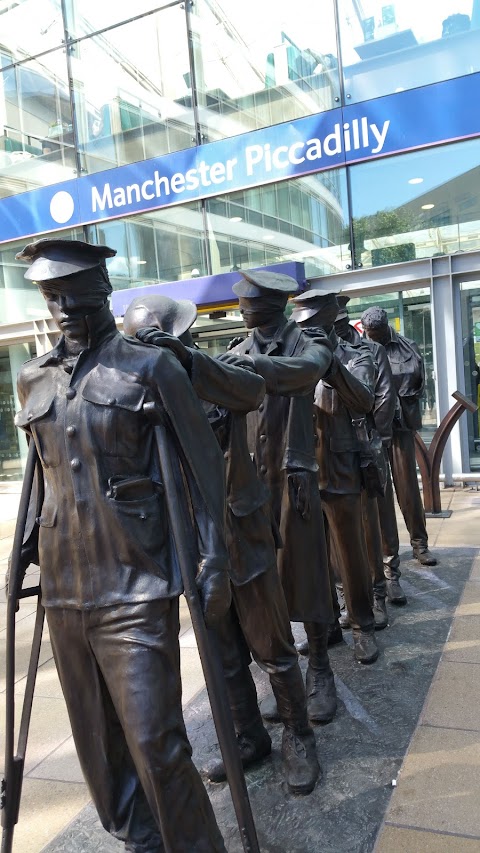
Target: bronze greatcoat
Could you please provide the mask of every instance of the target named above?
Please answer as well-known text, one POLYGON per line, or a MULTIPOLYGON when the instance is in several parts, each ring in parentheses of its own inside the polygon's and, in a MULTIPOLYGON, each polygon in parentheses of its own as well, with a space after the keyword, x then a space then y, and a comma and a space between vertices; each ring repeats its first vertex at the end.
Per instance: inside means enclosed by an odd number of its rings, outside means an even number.
POLYGON ((315 458, 313 412, 313 391, 318 381, 328 368, 331 360, 330 351, 305 335, 295 323, 285 319, 272 340, 265 345, 256 330, 231 352, 250 355, 257 371, 265 378, 267 392, 264 400, 257 410, 247 415, 249 449, 253 456, 261 481, 267 485, 271 495, 271 504, 283 544, 277 555, 277 563, 292 621, 331 623, 332 617, 325 535, 316 475, 318 467, 315 458), (310 503, 310 517, 305 520, 295 507, 288 475, 295 471, 305 473, 307 498, 310 503))
POLYGON ((359 447, 351 417, 369 413, 373 405, 375 370, 372 358, 367 348, 354 348, 338 337, 333 328, 329 335, 334 351, 334 359, 330 371, 318 384, 315 390, 315 408, 318 443, 316 450, 319 467, 318 480, 328 528, 330 554, 337 560, 351 624, 354 629, 372 631, 373 625, 371 579, 362 520, 361 497, 362 484, 361 479, 359 447))
POLYGON ((16 421, 33 436, 41 461, 44 497, 38 511, 38 545, 43 597, 55 659, 81 765, 104 828, 137 853, 171 853, 183 849, 198 853, 225 850, 207 795, 193 763, 181 711, 178 598, 183 588, 176 561, 172 556, 164 492, 172 484, 160 482, 153 427, 142 407, 152 401, 166 412, 177 439, 187 477, 194 477, 205 506, 196 513, 199 565, 224 573, 228 559, 224 541, 224 461, 200 404, 182 367, 171 353, 128 340, 119 334, 107 306, 86 318, 89 331, 88 345, 75 360, 67 358, 62 341, 49 353, 23 365, 17 382, 22 409, 16 421))
POLYGON ((227 407, 216 434, 225 456, 227 496, 227 515, 226 524, 233 603, 230 611, 217 629, 230 703, 237 732, 241 733, 261 724, 256 690, 249 667, 252 655, 258 665, 269 675, 282 720, 286 724, 303 733, 307 725, 305 693, 290 625, 288 610, 276 566, 277 531, 270 504, 268 487, 259 478, 248 448, 246 413, 256 409, 264 398, 265 382, 260 375, 222 362, 222 356, 215 360, 195 349, 192 353, 191 381, 196 392, 201 399, 227 407))
MULTIPOLYGON (((417 479, 414 434, 422 427, 420 400, 424 392, 425 377, 424 362, 417 344, 413 341, 399 334, 390 326, 390 339, 384 345, 392 371, 394 384, 398 397, 399 407, 394 418, 392 443, 389 451, 390 461, 397 499, 408 529, 413 549, 425 549, 428 545, 428 539, 424 508, 417 479)), ((392 513, 392 502, 387 506, 378 502, 384 538, 384 547, 387 576, 394 578, 399 577, 398 534, 392 513)))
MULTIPOLYGON (((388 578, 400 576, 399 563, 399 543, 395 512, 392 483, 389 464, 387 464, 387 482, 384 496, 370 497, 366 491, 362 492, 362 507, 368 555, 374 587, 374 594, 379 598, 385 598, 386 592, 385 574, 388 578)), ((391 367, 384 346, 367 338, 363 338, 355 328, 350 324, 343 339, 355 347, 367 346, 371 353, 376 367, 375 400, 372 412, 377 430, 381 437, 388 463, 388 452, 392 439, 392 423, 398 405, 391 367)))

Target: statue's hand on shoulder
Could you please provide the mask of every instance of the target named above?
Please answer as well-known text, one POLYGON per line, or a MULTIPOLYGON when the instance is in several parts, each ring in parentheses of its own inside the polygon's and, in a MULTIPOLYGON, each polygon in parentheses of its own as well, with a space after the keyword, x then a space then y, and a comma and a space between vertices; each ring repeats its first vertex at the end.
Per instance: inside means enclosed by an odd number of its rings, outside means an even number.
POLYGON ((253 359, 247 355, 239 355, 228 352, 223 353, 216 358, 224 364, 229 364, 235 367, 238 367, 251 372, 256 372, 253 359))
POLYGON ((182 366, 189 370, 192 362, 192 354, 189 348, 184 345, 179 339, 174 336, 155 327, 146 327, 136 331, 136 338, 142 342, 159 347, 166 347, 173 352, 182 366))
POLYGON ((215 627, 220 621, 229 609, 231 602, 231 591, 229 578, 226 569, 220 568, 216 565, 207 563, 205 561, 196 579, 202 605, 205 621, 208 627, 215 627))
POLYGON ((322 345, 326 347, 333 353, 333 345, 324 329, 321 327, 306 327, 301 330, 310 338, 314 340, 316 344, 322 345))
POLYGON ((240 336, 236 336, 238 337, 235 337, 228 343, 227 348, 227 352, 231 350, 240 344, 245 340, 245 337, 240 336))

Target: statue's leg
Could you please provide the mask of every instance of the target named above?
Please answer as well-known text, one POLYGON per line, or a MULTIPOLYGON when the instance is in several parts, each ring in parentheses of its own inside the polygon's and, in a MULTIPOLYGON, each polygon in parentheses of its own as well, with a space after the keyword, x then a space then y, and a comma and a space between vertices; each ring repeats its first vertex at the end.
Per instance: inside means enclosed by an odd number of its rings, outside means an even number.
POLYGON ((369 497, 366 490, 362 490, 361 497, 365 537, 368 559, 373 587, 373 610, 376 630, 380 630, 388 626, 388 616, 385 602, 387 593, 387 586, 384 571, 381 534, 377 501, 376 497, 369 497))
POLYGON ((312 791, 320 772, 316 751, 314 734, 308 722, 306 695, 290 624, 288 611, 276 564, 272 562, 272 566, 246 584, 233 588, 235 606, 246 641, 257 664, 268 674, 277 703, 278 715, 284 726, 282 745, 283 768, 288 787, 294 793, 307 794, 312 791))
POLYGON ((53 651, 71 723, 74 740, 83 773, 102 824, 109 833, 128 844, 127 849, 135 853, 165 853, 162 838, 142 788, 125 739, 125 735, 99 667, 88 640, 88 630, 91 614, 73 609, 47 608, 47 618, 53 651))
POLYGON ((409 430, 394 431, 391 452, 393 477, 398 500, 410 537, 414 557, 423 565, 434 565, 438 562, 428 548, 428 536, 426 526, 425 512, 418 481, 416 467, 414 431, 409 430))
MULTIPOLYGON (((84 726, 94 730, 94 743, 90 753, 101 750, 102 742, 95 744, 95 736, 99 730, 103 739, 110 737, 102 728, 107 720, 95 716, 98 707, 102 708, 108 695, 123 733, 131 760, 127 767, 124 747, 118 760, 115 752, 117 739, 112 738, 106 758, 106 774, 111 773, 110 791, 115 788, 117 818, 130 815, 129 791, 140 782, 161 834, 166 853, 183 849, 200 853, 226 853, 208 796, 191 758, 191 747, 186 735, 181 706, 178 599, 165 599, 98 609, 85 615, 84 636, 102 676, 100 694, 89 698, 93 709, 85 708, 84 726), (120 778, 124 783, 122 787, 112 771, 112 762, 120 771, 120 778)), ((124 832, 124 840, 131 843, 132 839, 124 832)))
MULTIPOLYGON (((271 739, 263 723, 258 704, 256 688, 250 669, 251 655, 239 623, 235 601, 216 629, 216 633, 226 682, 228 698, 244 768, 256 763, 271 753, 271 739)), ((209 763, 205 770, 210 781, 218 782, 226 780, 226 773, 223 761, 220 757, 209 763)))
POLYGON ((378 656, 378 649, 374 638, 373 593, 364 535, 360 494, 339 494, 322 491, 322 504, 328 523, 330 539, 334 546, 343 583, 344 595, 353 633, 355 658, 362 663, 372 663, 378 656))
POLYGON ((411 430, 396 430, 393 435, 392 446, 392 471, 397 499, 410 535, 410 539, 413 549, 420 548, 428 546, 428 537, 426 526, 424 509, 419 487, 416 468, 414 434, 411 430))

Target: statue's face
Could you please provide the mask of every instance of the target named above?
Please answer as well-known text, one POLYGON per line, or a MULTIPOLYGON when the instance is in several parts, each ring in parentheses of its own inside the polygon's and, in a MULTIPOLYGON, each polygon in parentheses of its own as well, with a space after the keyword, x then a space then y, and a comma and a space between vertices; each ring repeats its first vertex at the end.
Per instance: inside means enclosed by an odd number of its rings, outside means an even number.
POLYGON ((383 344, 387 343, 391 339, 390 332, 390 327, 387 323, 375 328, 366 328, 365 331, 366 337, 378 343, 383 344))
MULTIPOLYGON (((248 329, 271 325, 280 319, 283 313, 283 309, 277 298, 269 296, 259 296, 257 297, 239 297, 239 306, 240 312, 248 329)), ((287 300, 285 296, 285 304, 287 300)))
POLYGON ((315 326, 319 326, 329 330, 332 328, 338 313, 338 305, 335 299, 326 303, 314 316, 310 321, 310 325, 315 326))
POLYGON ((91 288, 85 288, 68 282, 68 279, 53 279, 38 286, 46 301, 49 310, 57 326, 66 338, 76 339, 88 336, 88 328, 85 317, 99 310, 105 303, 105 294, 91 288))

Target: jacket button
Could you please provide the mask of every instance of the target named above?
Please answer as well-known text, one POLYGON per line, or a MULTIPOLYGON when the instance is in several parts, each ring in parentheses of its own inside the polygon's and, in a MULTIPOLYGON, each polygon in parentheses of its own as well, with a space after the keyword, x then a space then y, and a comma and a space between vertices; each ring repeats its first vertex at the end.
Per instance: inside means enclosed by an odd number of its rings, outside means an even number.
POLYGON ((66 434, 70 437, 72 437, 76 435, 77 431, 76 427, 73 425, 69 425, 66 429, 66 434))
POLYGON ((116 398, 112 397, 114 398, 109 398, 107 401, 107 405, 110 406, 114 406, 116 403, 116 398))
POLYGON ((66 392, 66 397, 68 400, 72 400, 76 395, 76 393, 77 393, 75 389, 71 387, 69 387, 66 392))
POLYGON ((72 374, 73 370, 73 366, 68 364, 65 364, 63 368, 65 373, 70 374, 72 374))
POLYGON ((80 460, 81 459, 75 458, 71 460, 71 468, 74 472, 78 472, 81 468, 82 464, 80 460))
POLYGON ((260 473, 265 474, 267 471, 267 467, 265 465, 261 465, 260 468, 260 473))
POLYGON ((264 410, 264 405, 265 404, 261 403, 258 408, 258 411, 263 412, 264 410))
POLYGON ((261 434, 260 436, 260 440, 263 444, 264 443, 267 441, 267 436, 265 434, 261 434))

